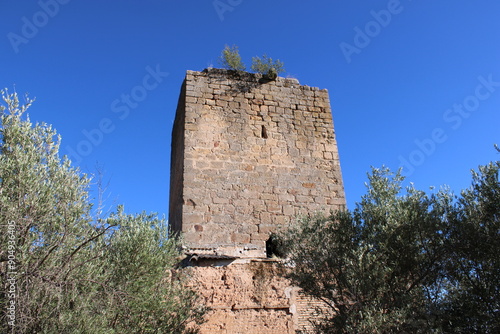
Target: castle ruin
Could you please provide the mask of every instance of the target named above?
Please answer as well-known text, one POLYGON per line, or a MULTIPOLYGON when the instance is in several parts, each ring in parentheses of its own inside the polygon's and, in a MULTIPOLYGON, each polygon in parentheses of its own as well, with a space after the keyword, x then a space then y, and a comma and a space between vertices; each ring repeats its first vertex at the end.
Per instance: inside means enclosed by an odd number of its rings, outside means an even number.
POLYGON ((271 257, 269 243, 270 234, 302 215, 329 212, 346 206, 338 153, 328 93, 326 89, 300 85, 296 79, 279 78, 268 81, 259 74, 213 69, 209 69, 202 72, 188 71, 181 90, 172 136, 172 148, 169 221, 172 230, 184 234, 186 257, 185 264, 192 273, 192 285, 199 291, 210 311, 200 333, 293 333, 299 329, 307 329, 307 318, 311 313, 316 302, 304 296, 284 278, 279 275, 279 259, 271 257))

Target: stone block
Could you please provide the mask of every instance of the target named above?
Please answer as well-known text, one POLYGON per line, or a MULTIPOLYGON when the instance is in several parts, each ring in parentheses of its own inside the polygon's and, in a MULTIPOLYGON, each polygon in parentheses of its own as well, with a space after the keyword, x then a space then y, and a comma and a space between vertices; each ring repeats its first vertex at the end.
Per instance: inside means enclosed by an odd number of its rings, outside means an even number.
POLYGON ((183 216, 183 220, 186 225, 200 224, 204 223, 204 214, 202 213, 187 213, 183 216))
POLYGON ((246 244, 250 243, 250 235, 248 234, 236 233, 232 233, 231 236, 231 242, 237 243, 246 244))
POLYGON ((282 226, 289 222, 291 217, 288 217, 284 215, 277 215, 272 217, 273 227, 273 231, 276 231, 277 227, 278 226, 282 226))
POLYGON ((263 234, 269 234, 275 231, 275 225, 267 224, 262 224, 258 225, 258 233, 263 234))
POLYGON ((293 205, 284 205, 283 208, 283 213, 285 216, 292 217, 295 215, 295 210, 293 205))
POLYGON ((270 235, 269 233, 255 233, 251 235, 251 240, 252 242, 259 241, 263 243, 264 246, 266 241, 269 239, 270 235))
POLYGON ((214 204, 229 204, 230 200, 230 198, 224 198, 218 197, 214 197, 212 200, 214 204))

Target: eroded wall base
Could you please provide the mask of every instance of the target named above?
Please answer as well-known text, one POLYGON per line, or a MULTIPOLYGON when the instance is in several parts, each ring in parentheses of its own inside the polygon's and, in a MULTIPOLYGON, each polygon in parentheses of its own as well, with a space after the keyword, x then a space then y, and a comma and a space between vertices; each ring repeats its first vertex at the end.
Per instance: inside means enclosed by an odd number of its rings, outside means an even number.
POLYGON ((200 326, 200 334, 231 333, 260 334, 264 333, 277 334, 292 334, 299 328, 297 311, 300 311, 300 305, 295 304, 298 289, 292 287, 289 281, 282 276, 283 267, 276 261, 261 259, 247 259, 243 260, 235 260, 232 264, 221 266, 196 266, 185 268, 191 276, 190 285, 201 295, 203 303, 211 309, 206 315, 206 322, 200 326))
POLYGON ((220 334, 224 333, 231 334, 280 334, 295 333, 291 319, 289 314, 282 310, 250 309, 246 310, 220 310, 212 311, 207 315, 210 320, 201 326, 200 334, 209 334, 215 333, 220 334))
POLYGON ((198 262, 196 266, 184 268, 190 276, 189 285, 200 294, 202 303, 211 309, 205 316, 205 321, 199 328, 201 334, 220 334, 224 333, 237 334, 281 334, 314 333, 313 322, 321 318, 323 313, 331 311, 326 304, 321 301, 302 294, 300 289, 292 286, 290 281, 284 277, 285 268, 279 260, 263 259, 239 259, 229 263, 221 261, 220 265, 216 262, 211 262, 207 265, 198 262))

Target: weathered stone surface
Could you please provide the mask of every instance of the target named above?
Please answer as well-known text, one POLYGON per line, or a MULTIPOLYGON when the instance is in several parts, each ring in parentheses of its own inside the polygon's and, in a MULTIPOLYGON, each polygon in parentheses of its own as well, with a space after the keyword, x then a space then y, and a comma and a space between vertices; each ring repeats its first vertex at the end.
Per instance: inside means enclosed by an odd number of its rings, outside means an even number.
POLYGON ((265 241, 277 227, 290 222, 297 215, 337 209, 345 205, 345 201, 337 147, 333 126, 328 92, 315 87, 301 86, 296 79, 278 78, 274 81, 259 84, 259 75, 244 73, 239 75, 223 70, 214 69, 202 72, 188 71, 180 97, 173 131, 170 208, 169 221, 174 231, 183 231, 189 247, 221 245, 234 248, 242 257, 244 247, 257 247, 260 256, 265 257, 265 241), (252 230, 246 226, 256 226, 252 230))
POLYGON ((218 310, 210 312, 208 316, 208 321, 201 327, 200 333, 227 334, 292 334, 296 333, 293 329, 293 325, 289 315, 286 311, 271 309, 263 309, 259 310, 253 309, 244 309, 240 310, 218 310))
POLYGON ((217 334, 228 333, 261 334, 265 333, 286 334, 292 334, 299 330, 303 333, 314 333, 312 321, 323 315, 319 312, 326 312, 330 311, 324 302, 304 295, 299 288, 292 287, 288 279, 284 278, 285 269, 279 260, 257 259, 240 259, 230 261, 220 260, 195 266, 184 268, 191 277, 189 285, 197 291, 201 297, 202 303, 210 309, 205 316, 205 322, 198 328, 201 334, 217 334))
POLYGON ((273 333, 280 334, 295 333, 294 316, 293 311, 297 308, 291 305, 292 296, 290 283, 279 275, 280 267, 277 263, 270 261, 249 261, 238 262, 225 266, 220 265, 191 267, 185 269, 191 276, 190 285, 198 291, 202 298, 205 305, 211 309, 206 316, 206 321, 200 328, 201 333, 241 333, 250 334, 273 333))
POLYGON ((284 269, 279 260, 266 259, 266 243, 271 233, 301 215, 326 212, 346 206, 336 142, 327 90, 300 85, 296 79, 278 78, 274 81, 261 81, 259 75, 214 69, 202 72, 188 71, 180 96, 172 136, 172 150, 169 223, 174 232, 183 232, 188 258, 184 262, 191 277, 189 283, 200 295, 203 303, 210 309, 200 330, 201 334, 226 333, 260 334, 265 333, 285 334, 312 329, 310 320, 317 318, 316 309, 326 309, 322 302, 303 295, 281 274, 284 269))

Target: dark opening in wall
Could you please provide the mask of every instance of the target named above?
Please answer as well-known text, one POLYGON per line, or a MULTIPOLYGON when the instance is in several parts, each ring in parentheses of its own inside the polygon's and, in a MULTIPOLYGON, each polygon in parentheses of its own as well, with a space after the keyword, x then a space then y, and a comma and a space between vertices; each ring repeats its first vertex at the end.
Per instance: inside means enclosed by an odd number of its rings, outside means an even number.
POLYGON ((284 258, 284 256, 282 246, 280 239, 276 234, 272 233, 269 238, 266 242, 266 252, 267 258, 277 257, 280 258, 284 258))
POLYGON ((265 126, 263 125, 262 124, 261 136, 262 138, 267 139, 268 137, 267 130, 265 126))

